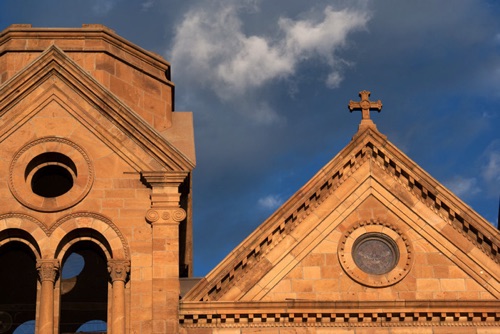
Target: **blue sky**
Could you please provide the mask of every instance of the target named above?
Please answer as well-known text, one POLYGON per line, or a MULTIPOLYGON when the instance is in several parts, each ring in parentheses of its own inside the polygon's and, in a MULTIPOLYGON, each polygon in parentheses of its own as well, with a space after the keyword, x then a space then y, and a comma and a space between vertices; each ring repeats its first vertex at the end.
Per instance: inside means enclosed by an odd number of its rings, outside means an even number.
POLYGON ((79 27, 84 23, 100 23, 106 25, 123 37, 144 48, 162 55, 172 63, 172 75, 176 88, 176 109, 194 111, 197 158, 197 167, 194 174, 194 211, 195 275, 203 276, 349 142, 356 130, 361 116, 357 113, 350 114, 346 106, 350 99, 357 100, 359 90, 371 90, 373 100, 382 99, 383 111, 372 116, 379 130, 435 178, 447 186, 492 224, 497 224, 500 190, 500 7, 499 1, 474 0, 436 1, 312 1, 294 0, 252 1, 200 0, 183 1, 137 0, 1 0, 0 5, 0 29, 14 23, 29 23, 38 27, 79 27))

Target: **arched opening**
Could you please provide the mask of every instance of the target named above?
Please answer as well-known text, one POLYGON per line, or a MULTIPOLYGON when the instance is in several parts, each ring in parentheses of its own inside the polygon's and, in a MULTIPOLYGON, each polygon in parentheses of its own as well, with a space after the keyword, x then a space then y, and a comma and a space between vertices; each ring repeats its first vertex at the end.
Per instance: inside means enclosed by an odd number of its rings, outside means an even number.
POLYGON ((101 320, 92 320, 87 322, 82 325, 77 329, 77 333, 106 333, 107 329, 107 323, 101 320))
POLYGON ((72 245, 65 254, 62 265, 61 290, 60 319, 60 333, 75 333, 84 324, 90 321, 100 321, 102 328, 102 323, 107 321, 107 307, 109 274, 107 268, 107 259, 102 249, 93 242, 88 240, 83 240, 72 245))
POLYGON ((73 161, 65 155, 55 152, 47 152, 39 155, 32 159, 28 164, 25 171, 25 178, 30 181, 32 191, 36 194, 42 197, 51 198, 60 196, 71 190, 77 175, 76 167, 73 161))
POLYGON ((37 274, 36 263, 36 259, 31 249, 25 244, 19 241, 10 241, 0 246, 0 268, 2 268, 0 279, 0 334, 9 334, 14 332, 24 323, 35 320, 36 314, 37 274))
POLYGON ((13 334, 35 334, 35 327, 36 323, 35 320, 30 320, 23 323, 14 330, 13 334))

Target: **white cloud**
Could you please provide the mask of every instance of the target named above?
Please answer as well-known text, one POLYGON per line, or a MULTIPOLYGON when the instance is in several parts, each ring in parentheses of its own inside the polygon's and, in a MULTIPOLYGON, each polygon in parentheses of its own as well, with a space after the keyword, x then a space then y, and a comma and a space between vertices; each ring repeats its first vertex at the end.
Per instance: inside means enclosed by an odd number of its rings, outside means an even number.
POLYGON ((488 153, 487 162, 483 169, 482 174, 482 175, 486 182, 491 182, 496 183, 500 182, 500 151, 492 151, 488 153))
POLYGON ((500 193, 500 140, 494 140, 488 147, 485 151, 483 159, 484 163, 481 171, 481 175, 485 185, 485 188, 490 196, 498 196, 500 193))
POLYGON ((488 146, 477 163, 482 163, 482 167, 476 177, 469 177, 455 176, 444 183, 448 188, 458 196, 465 199, 469 199, 474 196, 480 193, 483 195, 496 197, 500 195, 500 140, 493 140, 488 146))
POLYGON ((347 63, 335 54, 346 45, 348 35, 352 32, 364 28, 369 18, 365 10, 346 9, 337 11, 329 6, 325 7, 320 18, 296 20, 285 18, 276 18, 276 26, 277 34, 273 37, 265 35, 249 35, 244 32, 244 23, 240 17, 246 7, 235 2, 219 1, 217 5, 206 7, 196 7, 190 10, 176 29, 173 47, 170 59, 179 73, 177 76, 210 89, 224 101, 236 100, 262 87, 273 80, 292 77, 301 61, 314 59, 324 64, 331 70, 324 83, 329 87, 336 88, 342 80, 342 68, 347 63))
POLYGON ((279 207, 283 202, 283 200, 279 197, 281 196, 273 195, 269 195, 265 197, 258 200, 258 205, 263 208, 266 209, 273 210, 279 207))
POLYGON ((258 122, 264 124, 281 123, 285 122, 284 118, 279 115, 269 105, 266 101, 260 101, 255 107, 252 111, 252 118, 258 122))
POLYGON ((326 81, 326 85, 331 88, 335 88, 339 87, 341 82, 343 79, 341 75, 337 72, 333 72, 329 74, 326 81))
POLYGON ((474 195, 479 194, 480 190, 477 179, 473 177, 471 178, 465 178, 460 176, 456 176, 444 184, 456 195, 461 198, 469 198, 474 195))
POLYGON ((116 4, 118 0, 97 0, 92 7, 92 9, 96 15, 105 15, 113 9, 113 8, 116 4))

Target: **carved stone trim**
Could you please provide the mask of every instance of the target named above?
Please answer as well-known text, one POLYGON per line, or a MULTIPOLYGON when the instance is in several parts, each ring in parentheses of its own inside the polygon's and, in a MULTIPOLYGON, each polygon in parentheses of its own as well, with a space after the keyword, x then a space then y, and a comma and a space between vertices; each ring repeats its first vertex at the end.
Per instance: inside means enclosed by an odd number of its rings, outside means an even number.
POLYGON ((216 280, 209 282, 206 287, 199 291, 200 295, 196 295, 199 300, 208 301, 216 300, 235 283, 234 277, 243 277, 261 255, 267 253, 308 216, 314 208, 318 206, 324 201, 339 187, 343 184, 348 177, 368 160, 372 161, 386 172, 391 175, 410 192, 417 198, 433 210, 444 220, 497 263, 500 263, 500 244, 494 237, 485 235, 472 226, 468 221, 455 210, 450 207, 450 203, 445 203, 441 195, 436 191, 432 191, 414 178, 402 165, 391 159, 370 140, 366 140, 358 150, 336 165, 324 167, 324 173, 329 175, 314 187, 315 191, 303 196, 305 200, 292 206, 283 205, 285 212, 281 218, 272 222, 268 221, 270 234, 261 236, 260 240, 254 248, 250 248, 227 267, 216 280))
POLYGON ((370 110, 376 110, 380 112, 382 108, 382 104, 380 100, 376 101, 370 101, 369 98, 371 92, 365 90, 358 92, 361 99, 359 102, 351 101, 349 102, 348 107, 351 112, 355 110, 362 110, 362 119, 366 120, 370 120, 370 110))
POLYGON ((174 208, 172 209, 167 209, 161 210, 151 209, 146 212, 146 220, 151 224, 161 224, 178 223, 182 221, 186 218, 186 211, 181 208, 174 208))
POLYGON ((499 301, 407 301, 357 302, 313 302, 293 300, 286 302, 181 302, 179 313, 179 322, 181 327, 188 328, 216 328, 280 327, 347 327, 351 328, 362 327, 473 327, 497 327, 500 320, 499 301))
POLYGON ((363 145, 361 149, 351 156, 341 164, 337 165, 333 170, 330 177, 318 184, 315 191, 303 196, 305 200, 293 206, 287 206, 286 202, 283 207, 288 211, 278 220, 270 222, 271 226, 269 226, 270 233, 262 236, 258 244, 253 248, 249 248, 247 253, 242 255, 238 261, 233 262, 233 266, 227 269, 219 279, 211 282, 207 292, 200 296, 200 300, 207 301, 217 300, 228 289, 235 284, 235 277, 242 279, 245 274, 252 268, 262 254, 266 254, 270 251, 283 240, 285 236, 295 229, 313 210, 326 200, 333 194, 336 189, 342 185, 349 176, 370 158, 371 149, 363 145))
POLYGON ((9 169, 9 187, 14 197, 23 205, 33 210, 45 212, 54 212, 63 210, 73 206, 80 202, 89 192, 94 180, 94 172, 91 160, 85 150, 73 142, 64 138, 54 137, 43 137, 28 143, 21 148, 14 156, 9 169), (33 192, 29 176, 25 174, 29 164, 32 160, 42 154, 48 152, 53 152, 62 154, 68 157, 75 166, 76 171, 74 176, 73 185, 69 191, 59 196, 49 198, 40 196, 33 192))
POLYGON ((144 181, 152 187, 166 187, 164 186, 178 187, 185 180, 189 173, 184 171, 178 172, 168 171, 170 172, 158 171, 142 171, 141 175, 144 181))
MULTIPOLYGON (((121 242, 123 248, 124 254, 126 259, 130 259, 130 253, 128 244, 126 239, 115 224, 107 217, 97 213, 90 212, 86 212, 75 212, 71 214, 62 217, 52 226, 48 232, 49 237, 59 226, 70 220, 75 219, 82 217, 86 217, 98 220, 103 222, 107 224, 115 233, 119 238, 121 242)), ((103 234, 104 238, 106 236, 103 234)))
POLYGON ((117 281, 121 281, 125 282, 128 280, 128 276, 130 271, 130 261, 126 260, 122 260, 112 259, 108 261, 108 272, 110 273, 110 277, 112 282, 117 281))
POLYGON ((59 272, 60 265, 58 260, 56 259, 39 259, 38 261, 37 259, 36 267, 38 271, 39 277, 41 282, 46 281, 50 281, 53 283, 55 282, 58 276, 59 272))
POLYGON ((184 219, 186 215, 185 211, 174 211, 181 206, 180 205, 181 192, 179 192, 179 188, 189 175, 189 172, 181 172, 147 171, 141 172, 142 181, 151 187, 151 207, 152 209, 161 211, 161 215, 152 211, 146 213, 146 220, 151 223, 157 221, 161 218, 165 222, 171 222, 180 221, 184 219), (176 220, 180 215, 184 217, 180 220, 176 220), (173 219, 168 216, 173 214, 173 219))
POLYGON ((375 162, 377 166, 381 168, 395 179, 402 185, 417 199, 423 203, 457 231, 465 238, 481 250, 496 263, 500 263, 500 240, 491 235, 486 235, 482 232, 478 231, 476 227, 471 225, 470 221, 475 219, 461 209, 457 208, 443 196, 443 192, 422 180, 417 180, 411 171, 406 170, 403 166, 387 156, 385 152, 371 142, 366 142, 366 148, 370 149, 369 158, 375 162))
MULTIPOLYGON (((7 220, 11 218, 16 218, 29 221, 35 224, 48 236, 50 235, 49 231, 45 225, 41 222, 35 218, 29 215, 27 215, 23 213, 17 213, 13 212, 15 213, 8 213, 0 215, 0 220, 7 220)), ((12 228, 20 228, 16 226, 12 228)))
MULTIPOLYGON (((413 251, 408 237, 391 224, 374 220, 357 223, 348 229, 344 234, 339 243, 338 250, 338 255, 340 263, 345 272, 354 280, 363 285, 373 287, 385 287, 396 283, 402 280, 409 272, 413 263, 413 251), (364 262, 356 259, 357 256, 362 257, 362 255, 356 254, 356 247, 366 236, 371 237, 376 241, 378 236, 382 243, 386 241, 390 242, 387 248, 395 247, 392 249, 385 249, 393 252, 392 257, 393 264, 384 268, 383 272, 377 273, 380 268, 370 268, 370 259, 364 262)), ((369 253, 364 255, 370 256, 369 253)))

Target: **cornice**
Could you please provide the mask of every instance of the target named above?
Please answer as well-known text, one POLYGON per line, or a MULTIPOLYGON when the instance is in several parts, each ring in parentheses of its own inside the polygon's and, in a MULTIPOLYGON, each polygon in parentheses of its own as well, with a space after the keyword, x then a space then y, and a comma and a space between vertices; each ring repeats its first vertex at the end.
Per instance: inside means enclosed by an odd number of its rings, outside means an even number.
POLYGON ((496 327, 500 318, 500 301, 487 301, 483 300, 465 301, 426 300, 418 301, 320 301, 288 300, 279 302, 180 302, 179 321, 181 327, 190 328, 216 328, 267 327, 436 327, 496 327))
POLYGON ((455 195, 448 190, 390 143, 387 141, 387 145, 381 146, 368 142, 366 145, 371 147, 371 158, 375 163, 379 167, 386 173, 392 176, 396 181, 407 189, 414 197, 424 204, 446 222, 459 232, 470 242, 498 264, 500 261, 500 232, 472 209, 464 203, 455 195))
POLYGON ((56 45, 51 45, 35 60, 6 82, 0 85, 0 116, 4 115, 10 108, 42 82, 51 78, 56 77, 62 80, 90 104, 100 111, 130 137, 145 151, 170 170, 189 171, 194 168, 194 164, 176 148, 169 143, 154 129, 138 116, 103 86, 83 70, 56 45), (36 81, 32 79, 36 75, 36 81))
MULTIPOLYGON (((357 153, 352 155, 347 159, 343 159, 335 164, 335 169, 327 165, 307 184, 293 196, 225 259, 220 265, 219 269, 226 268, 217 273, 217 268, 185 295, 185 300, 200 300, 207 301, 218 300, 220 296, 254 266, 264 254, 268 253, 305 219, 339 187, 343 184, 348 177, 366 161, 369 157, 365 148, 361 148, 357 153), (215 274, 212 278, 210 274, 215 274)), ((333 161, 339 157, 342 158, 341 152, 333 161)))
POLYGON ((53 40, 61 40, 57 43, 60 48, 66 52, 102 52, 120 60, 134 68, 172 86, 175 86, 170 80, 170 63, 159 55, 141 48, 118 35, 112 30, 103 25, 97 24, 83 24, 81 28, 41 28, 33 27, 29 24, 14 24, 0 32, 0 56, 7 52, 43 52, 53 40))
POLYGON ((271 250, 279 243, 339 187, 359 168, 369 160, 375 168, 379 168, 394 178, 407 189, 410 194, 427 206, 471 243, 498 264, 500 260, 500 233, 492 226, 419 167, 378 132, 369 129, 354 138, 347 146, 279 209, 259 227, 210 273, 185 295, 184 300, 216 301, 258 263, 262 256, 271 250))

